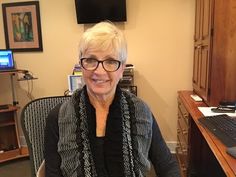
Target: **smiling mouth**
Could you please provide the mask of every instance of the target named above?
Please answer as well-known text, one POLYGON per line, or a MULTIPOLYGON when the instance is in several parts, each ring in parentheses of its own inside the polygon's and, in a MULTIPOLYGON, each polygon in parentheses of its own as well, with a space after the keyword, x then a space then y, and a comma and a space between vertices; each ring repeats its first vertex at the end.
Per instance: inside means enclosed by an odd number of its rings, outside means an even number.
POLYGON ((96 79, 92 79, 93 82, 97 84, 101 84, 106 83, 110 80, 102 80, 96 79))

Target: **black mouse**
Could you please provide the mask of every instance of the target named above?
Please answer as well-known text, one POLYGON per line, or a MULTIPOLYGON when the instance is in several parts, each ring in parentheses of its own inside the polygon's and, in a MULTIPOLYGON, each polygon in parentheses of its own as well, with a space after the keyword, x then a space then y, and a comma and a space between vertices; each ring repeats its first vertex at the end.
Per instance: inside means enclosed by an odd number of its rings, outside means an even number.
POLYGON ((233 157, 236 158, 236 146, 234 147, 230 147, 226 149, 226 152, 233 157))

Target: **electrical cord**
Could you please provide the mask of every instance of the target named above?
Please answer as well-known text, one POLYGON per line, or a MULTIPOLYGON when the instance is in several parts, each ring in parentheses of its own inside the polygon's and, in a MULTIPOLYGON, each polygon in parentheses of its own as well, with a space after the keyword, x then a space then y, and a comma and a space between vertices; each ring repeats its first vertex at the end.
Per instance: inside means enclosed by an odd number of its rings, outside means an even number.
POLYGON ((33 91, 33 80, 27 80, 27 94, 26 94, 28 98, 32 101, 33 99, 32 93, 33 91))
POLYGON ((33 80, 36 79, 38 79, 34 77, 32 72, 28 71, 24 72, 26 73, 22 73, 25 75, 21 78, 17 80, 20 81, 27 81, 27 91, 26 95, 32 102, 33 98, 32 93, 33 91, 33 87, 34 89, 33 84, 33 80))

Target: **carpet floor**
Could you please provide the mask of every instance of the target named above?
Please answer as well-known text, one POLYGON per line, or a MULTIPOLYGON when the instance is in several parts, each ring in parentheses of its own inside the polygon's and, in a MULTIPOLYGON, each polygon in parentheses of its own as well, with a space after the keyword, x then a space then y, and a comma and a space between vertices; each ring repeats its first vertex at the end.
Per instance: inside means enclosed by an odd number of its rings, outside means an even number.
MULTIPOLYGON (((0 164, 0 177, 31 177, 30 161, 29 158, 22 158, 20 159, 14 160, 3 163, 0 164)), ((152 169, 148 175, 148 177, 152 177, 156 176, 154 170, 152 169)))
MULTIPOLYGON (((23 159, 14 160, 0 164, 0 177, 31 177, 30 162, 29 158, 21 158, 23 159)), ((147 177, 154 177, 155 175, 155 174, 154 170, 151 170, 147 177)))
POLYGON ((6 162, 0 164, 0 177, 31 177, 30 165, 30 161, 29 158, 20 158, 22 159, 13 160, 6 162))

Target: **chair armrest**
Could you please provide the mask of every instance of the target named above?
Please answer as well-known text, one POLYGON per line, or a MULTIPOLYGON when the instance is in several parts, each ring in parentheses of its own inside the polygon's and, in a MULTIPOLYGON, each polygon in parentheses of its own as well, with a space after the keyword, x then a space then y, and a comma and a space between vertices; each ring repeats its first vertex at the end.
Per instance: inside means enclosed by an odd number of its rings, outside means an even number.
POLYGON ((37 172, 37 177, 45 177, 45 162, 44 159, 40 166, 37 172))

